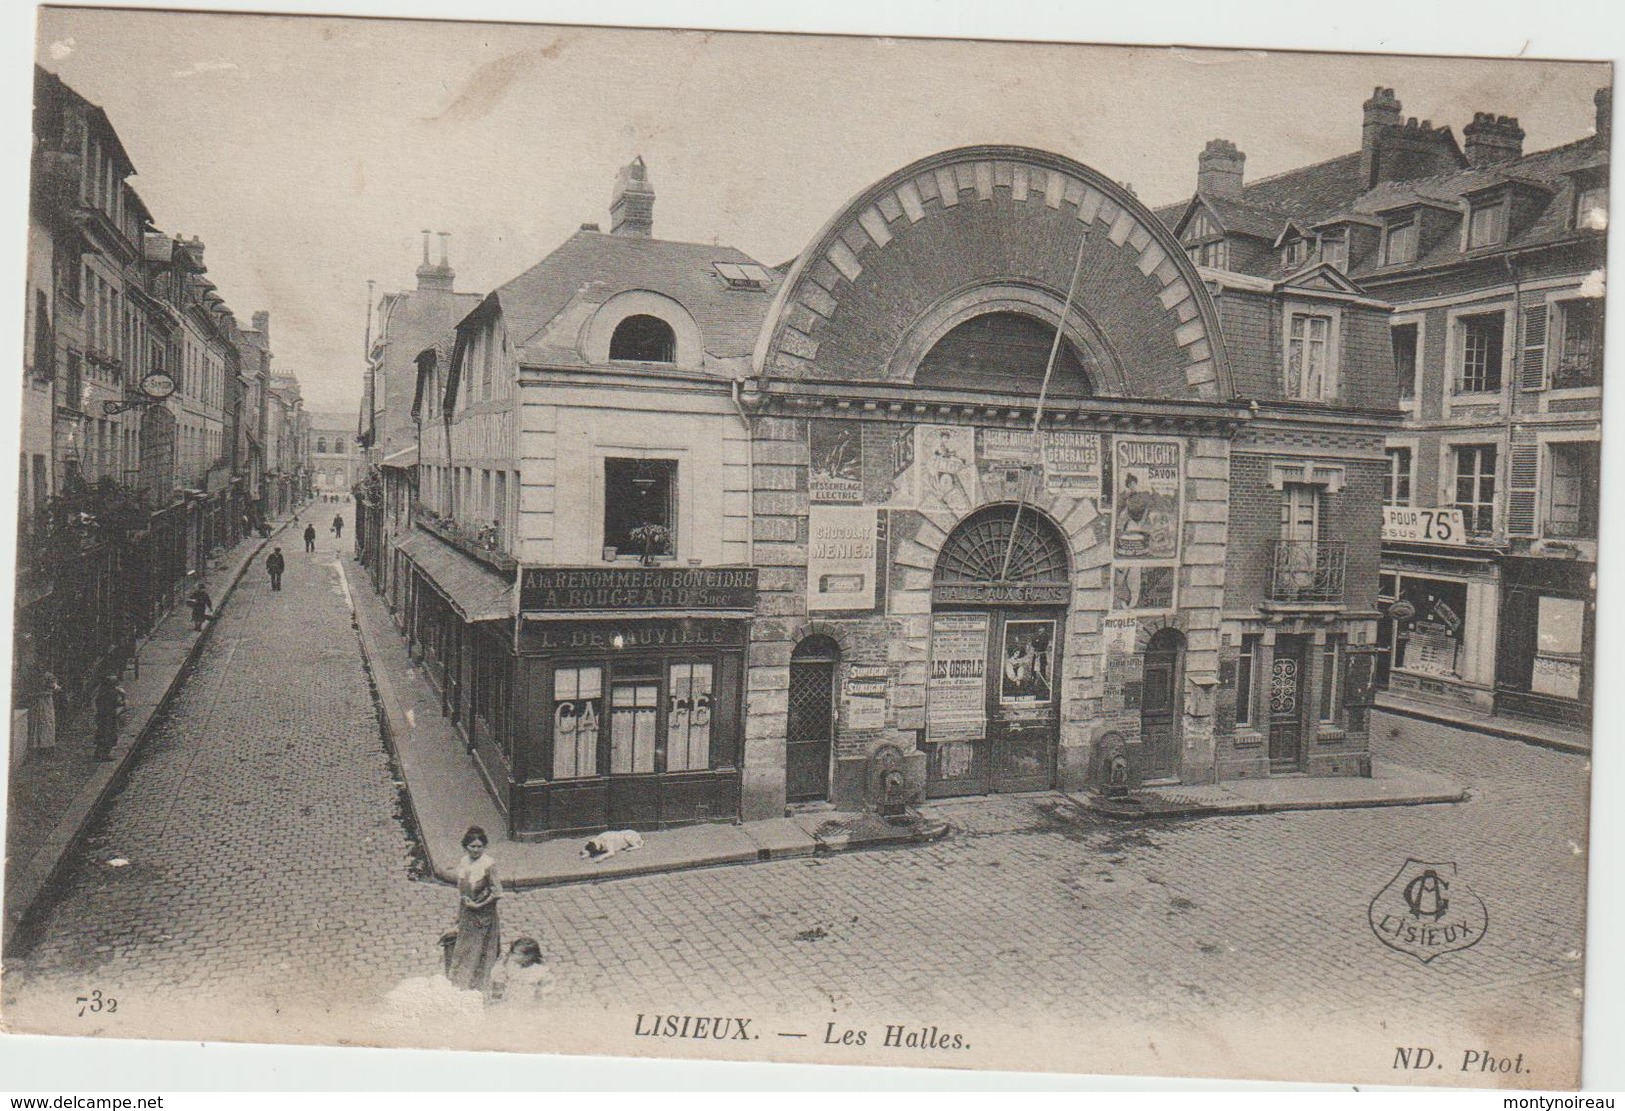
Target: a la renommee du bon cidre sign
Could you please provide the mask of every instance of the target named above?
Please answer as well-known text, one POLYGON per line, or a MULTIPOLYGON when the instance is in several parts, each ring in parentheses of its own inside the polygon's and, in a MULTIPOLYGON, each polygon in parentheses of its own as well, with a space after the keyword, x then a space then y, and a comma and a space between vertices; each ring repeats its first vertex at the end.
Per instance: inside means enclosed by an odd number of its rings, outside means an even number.
POLYGON ((756 568, 635 568, 524 568, 521 575, 520 606, 523 613, 571 613, 588 611, 665 610, 754 610, 757 588, 756 568))

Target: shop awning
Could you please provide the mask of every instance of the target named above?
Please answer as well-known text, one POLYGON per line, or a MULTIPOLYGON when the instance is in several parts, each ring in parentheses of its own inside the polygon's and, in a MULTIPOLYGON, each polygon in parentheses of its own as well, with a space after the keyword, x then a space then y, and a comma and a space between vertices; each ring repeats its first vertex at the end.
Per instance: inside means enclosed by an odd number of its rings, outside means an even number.
POLYGON ((394 452, 380 459, 380 466, 407 469, 414 467, 418 464, 418 449, 416 445, 410 445, 394 452))
POLYGON ((399 549, 468 622, 503 620, 512 618, 514 581, 422 531, 414 531, 400 542, 399 549))

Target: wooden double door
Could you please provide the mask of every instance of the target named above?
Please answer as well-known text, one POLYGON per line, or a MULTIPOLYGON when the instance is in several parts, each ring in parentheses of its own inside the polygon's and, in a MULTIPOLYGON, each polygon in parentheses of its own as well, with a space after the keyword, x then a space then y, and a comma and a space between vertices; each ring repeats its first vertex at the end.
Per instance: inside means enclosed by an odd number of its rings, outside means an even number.
POLYGON ((1047 790, 1055 786, 1059 731, 1059 681, 1064 609, 988 608, 971 612, 935 615, 939 632, 934 634, 934 647, 955 644, 953 657, 932 660, 928 693, 928 734, 927 795, 938 797, 1047 790), (939 630, 951 623, 952 635, 944 637, 939 630))

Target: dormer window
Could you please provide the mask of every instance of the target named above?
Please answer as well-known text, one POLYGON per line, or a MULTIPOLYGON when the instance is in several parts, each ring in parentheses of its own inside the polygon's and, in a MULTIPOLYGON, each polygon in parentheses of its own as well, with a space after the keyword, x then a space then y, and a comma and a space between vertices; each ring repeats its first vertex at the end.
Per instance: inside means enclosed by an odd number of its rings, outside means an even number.
POLYGON ((1289 268, 1301 267, 1307 260, 1309 248, 1309 240, 1302 238, 1294 238, 1287 242, 1283 250, 1283 265, 1289 268))
POLYGON ((1228 249, 1223 229, 1204 210, 1197 212, 1187 225, 1184 233, 1183 242, 1188 256, 1195 265, 1217 269, 1226 269, 1228 265, 1228 249))
POLYGON ((1412 216, 1390 225, 1387 229, 1384 242, 1384 265, 1393 265, 1414 262, 1417 254, 1418 238, 1418 227, 1416 218, 1412 216))
POLYGON ((1471 250, 1501 243, 1506 237, 1506 219, 1507 203, 1503 197, 1473 205, 1469 219, 1467 249, 1471 250))
POLYGON ((675 361, 676 339, 672 327, 660 318, 644 314, 636 314, 626 318, 617 325, 611 339, 609 354, 610 360, 655 363, 671 363, 675 361))
POLYGON ((1608 222, 1608 188, 1607 181, 1585 185, 1577 191, 1574 227, 1583 230, 1602 231, 1606 229, 1608 222))
POLYGON ((1187 253, 1193 263, 1199 266, 1216 269, 1228 269, 1228 252, 1226 240, 1220 240, 1187 247, 1187 253))
POLYGON ((1285 336, 1285 395, 1294 400, 1319 401, 1333 400, 1337 397, 1338 341, 1340 327, 1339 312, 1334 308, 1319 309, 1291 306, 1286 309, 1285 336))
POLYGON ((1346 272, 1348 268, 1348 240, 1345 232, 1329 232, 1322 234, 1320 241, 1320 253, 1321 261, 1346 272))

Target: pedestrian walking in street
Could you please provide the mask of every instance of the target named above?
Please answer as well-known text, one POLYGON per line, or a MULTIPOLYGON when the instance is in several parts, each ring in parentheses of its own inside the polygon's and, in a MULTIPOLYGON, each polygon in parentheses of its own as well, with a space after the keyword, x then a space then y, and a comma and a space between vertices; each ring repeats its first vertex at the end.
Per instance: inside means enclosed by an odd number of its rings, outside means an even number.
POLYGON ((118 676, 112 672, 103 677, 95 696, 96 727, 95 758, 99 761, 109 761, 113 759, 112 751, 118 740, 121 719, 126 699, 125 692, 118 682, 118 676))
POLYGON ((276 546, 270 555, 266 558, 265 565, 271 580, 271 590, 276 591, 282 591, 281 582, 285 567, 285 558, 282 553, 280 546, 276 546))
POLYGON ((212 599, 204 582, 200 580, 189 596, 188 600, 191 608, 191 618, 194 624, 194 631, 201 631, 212 614, 212 599))
POLYGON ((315 545, 317 537, 317 533, 313 523, 306 525, 303 534, 306 553, 313 553, 315 550, 315 545))
POLYGON ((341 514, 336 514, 333 519, 332 528, 335 538, 342 538, 342 534, 344 523, 343 518, 341 514))
POLYGON ((456 928, 457 937, 452 949, 447 977, 459 988, 489 992, 492 972, 501 954, 498 902, 503 893, 493 859, 487 852, 488 838, 482 827, 472 826, 466 831, 461 843, 466 852, 457 869, 459 907, 456 928))

